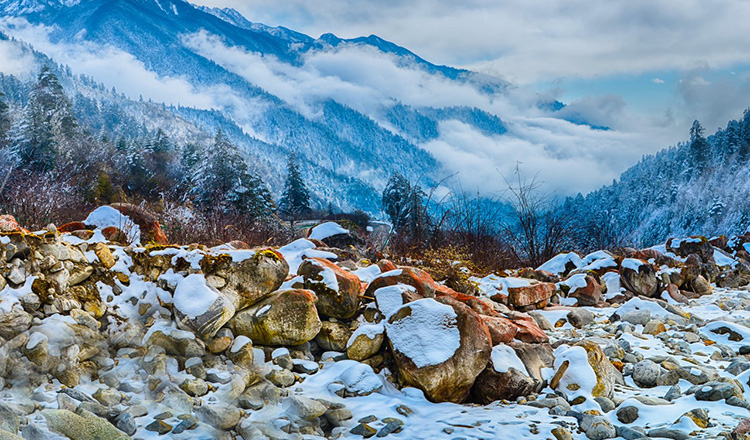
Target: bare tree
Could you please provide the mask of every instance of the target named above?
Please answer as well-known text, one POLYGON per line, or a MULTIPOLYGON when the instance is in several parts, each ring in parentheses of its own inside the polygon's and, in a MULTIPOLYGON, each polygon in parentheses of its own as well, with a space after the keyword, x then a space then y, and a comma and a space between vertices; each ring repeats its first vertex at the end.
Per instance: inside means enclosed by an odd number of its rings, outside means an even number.
POLYGON ((508 201, 512 209, 510 219, 502 224, 502 228, 505 238, 509 241, 510 249, 514 257, 519 263, 536 267, 554 256, 562 249, 568 238, 569 222, 562 212, 557 209, 550 194, 544 194, 539 190, 543 182, 539 181, 535 175, 530 181, 522 175, 518 163, 515 168, 516 182, 512 183, 504 178, 507 185, 509 194, 508 201))

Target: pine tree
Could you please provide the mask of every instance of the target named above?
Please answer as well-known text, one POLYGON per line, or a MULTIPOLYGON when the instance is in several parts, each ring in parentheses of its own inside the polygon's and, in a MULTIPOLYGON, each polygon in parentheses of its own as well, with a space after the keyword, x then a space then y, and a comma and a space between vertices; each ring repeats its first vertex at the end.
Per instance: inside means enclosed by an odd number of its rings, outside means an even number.
POLYGON ((11 121, 9 113, 9 108, 3 99, 5 95, 0 91, 0 149, 7 147, 9 143, 8 135, 11 125, 11 121))
POLYGON ((194 185, 190 193, 196 202, 202 209, 209 211, 215 209, 226 214, 242 215, 258 218, 267 215, 274 206, 269 192, 259 177, 250 172, 245 161, 238 150, 224 135, 220 128, 217 133, 212 146, 197 154, 199 158, 194 167, 193 176, 194 185))
POLYGON ((388 216, 396 231, 398 231, 404 227, 407 219, 410 207, 409 201, 412 190, 410 183, 403 175, 396 173, 391 176, 383 192, 382 201, 384 211, 388 216))
POLYGON ((705 131, 699 121, 695 120, 692 125, 690 131, 690 155, 695 167, 699 170, 705 169, 708 160, 710 147, 704 135, 705 131))
POLYGON ((310 211, 310 199, 309 192, 302 178, 297 162, 297 158, 295 154, 291 154, 289 158, 287 166, 287 177, 285 183, 284 190, 279 205, 279 209, 282 214, 287 216, 290 220, 292 228, 294 227, 294 222, 303 214, 310 211))

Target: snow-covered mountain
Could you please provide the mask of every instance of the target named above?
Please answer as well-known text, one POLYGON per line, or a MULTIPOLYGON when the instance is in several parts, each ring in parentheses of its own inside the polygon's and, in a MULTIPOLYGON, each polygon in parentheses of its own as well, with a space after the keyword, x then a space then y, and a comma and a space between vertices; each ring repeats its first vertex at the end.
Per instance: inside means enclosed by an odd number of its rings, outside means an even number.
MULTIPOLYGON (((0 30, 46 54, 54 61, 68 66, 73 75, 82 73, 124 94, 131 102, 146 101, 164 102, 166 111, 208 135, 221 126, 246 153, 257 161, 273 191, 278 192, 286 156, 293 151, 299 156, 318 206, 334 205, 346 210, 358 207, 377 213, 379 194, 389 176, 397 171, 428 186, 461 167, 472 170, 471 163, 490 164, 499 159, 496 150, 518 151, 519 141, 552 154, 555 159, 567 160, 566 145, 550 145, 543 130, 573 130, 581 121, 567 122, 555 113, 561 107, 542 102, 523 103, 533 110, 532 116, 558 121, 552 124, 524 119, 510 126, 506 119, 514 117, 506 95, 514 88, 500 79, 465 70, 433 64, 404 48, 373 35, 346 40, 327 33, 317 39, 286 28, 253 23, 233 9, 206 8, 178 0, 11 0, 0 3, 0 30), (476 141, 488 144, 485 148, 476 148, 476 141)), ((497 180, 496 166, 490 165, 486 176, 479 172, 463 175, 480 181, 497 180)), ((194 140, 177 136, 177 144, 194 140)))

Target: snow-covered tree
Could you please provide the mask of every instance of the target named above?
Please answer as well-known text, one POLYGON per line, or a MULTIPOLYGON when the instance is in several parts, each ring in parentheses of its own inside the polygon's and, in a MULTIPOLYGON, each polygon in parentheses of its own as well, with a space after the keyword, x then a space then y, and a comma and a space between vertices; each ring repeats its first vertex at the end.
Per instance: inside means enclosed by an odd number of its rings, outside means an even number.
POLYGON ((410 205, 409 200, 411 192, 411 186, 409 182, 404 176, 399 173, 394 173, 388 181, 382 195, 382 204, 385 212, 396 230, 399 230, 405 223, 410 205))
POLYGON ((705 131, 699 121, 695 120, 692 125, 690 131, 690 157, 696 169, 701 170, 705 169, 706 163, 707 163, 710 151, 710 147, 704 135, 705 131))
POLYGON ((224 213, 247 216, 258 218, 267 215, 273 208, 273 203, 269 191, 257 175, 250 172, 244 159, 237 148, 224 135, 220 128, 215 137, 213 145, 203 151, 194 167, 193 178, 194 185, 190 193, 198 205, 208 211, 216 209, 224 213))
POLYGON ((287 168, 287 175, 282 196, 279 203, 279 212, 290 219, 293 227, 295 221, 303 214, 310 211, 310 199, 309 192, 299 170, 296 155, 292 154, 288 159, 287 168))

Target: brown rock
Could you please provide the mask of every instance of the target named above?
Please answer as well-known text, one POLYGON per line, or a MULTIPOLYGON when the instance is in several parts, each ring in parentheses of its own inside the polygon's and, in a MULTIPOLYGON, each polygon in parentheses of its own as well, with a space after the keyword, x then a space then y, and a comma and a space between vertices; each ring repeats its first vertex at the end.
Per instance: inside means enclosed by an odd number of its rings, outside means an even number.
POLYGON ((508 287, 508 301, 510 305, 519 310, 525 310, 534 309, 545 306, 550 298, 555 294, 556 288, 555 284, 539 282, 537 283, 532 282, 530 286, 516 287, 508 287))
POLYGON ((405 305, 389 319, 386 329, 400 376, 405 385, 415 386, 423 390, 428 398, 435 401, 463 402, 468 396, 475 379, 485 368, 489 359, 491 349, 488 329, 479 315, 466 305, 448 296, 435 299, 425 298, 405 305), (423 318, 433 322, 442 322, 441 336, 425 334, 423 318), (426 360, 420 353, 430 353, 426 360), (447 355, 447 359, 435 363, 447 355), (435 358, 436 351, 440 354, 435 358))
POLYGON ((568 294, 569 297, 576 298, 579 306, 594 306, 598 304, 602 301, 602 294, 600 285, 592 276, 588 275, 585 278, 586 282, 586 286, 571 290, 568 294))
POLYGON ((357 276, 324 259, 318 258, 311 258, 303 261, 299 268, 297 273, 304 277, 304 287, 315 292, 318 297, 317 309, 321 315, 343 319, 349 319, 358 311, 360 303, 361 283, 357 276), (333 275, 338 289, 331 288, 330 282, 333 275))
POLYGON ((622 263, 620 273, 621 282, 624 288, 638 295, 649 297, 653 297, 657 295, 659 291, 659 281, 656 276, 653 266, 640 260, 634 259, 625 259, 622 263))
POLYGON ((96 243, 95 250, 94 248, 95 253, 104 267, 107 269, 111 269, 115 264, 115 260, 110 250, 106 244, 99 242, 101 243, 96 243))
POLYGON ((123 203, 116 203, 109 206, 116 209, 124 215, 130 218, 134 223, 138 225, 141 233, 141 239, 144 244, 149 242, 160 245, 167 245, 168 241, 156 217, 139 206, 123 203))

